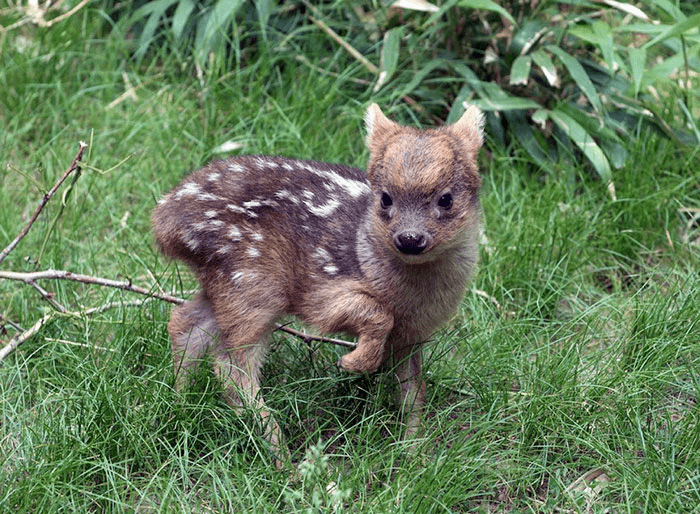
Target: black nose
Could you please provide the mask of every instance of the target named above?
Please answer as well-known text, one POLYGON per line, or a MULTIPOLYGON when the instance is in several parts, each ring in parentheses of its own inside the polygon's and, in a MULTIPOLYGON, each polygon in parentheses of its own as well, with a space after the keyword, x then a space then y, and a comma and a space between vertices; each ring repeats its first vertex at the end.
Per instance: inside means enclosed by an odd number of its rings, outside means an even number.
POLYGON ((412 231, 400 232, 394 236, 394 244, 398 250, 405 254, 412 255, 416 255, 422 253, 427 246, 428 239, 424 233, 412 231))

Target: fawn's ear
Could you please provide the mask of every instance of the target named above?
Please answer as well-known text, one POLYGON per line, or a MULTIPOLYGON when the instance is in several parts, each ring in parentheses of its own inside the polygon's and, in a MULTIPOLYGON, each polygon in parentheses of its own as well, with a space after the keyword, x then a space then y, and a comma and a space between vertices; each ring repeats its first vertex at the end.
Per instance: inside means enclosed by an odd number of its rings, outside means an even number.
POLYGON ((464 144, 464 149, 474 157, 481 147, 483 143, 483 136, 484 116, 480 110, 475 106, 465 104, 466 110, 459 120, 446 128, 464 144))
POLYGON ((371 150, 372 146, 385 139, 388 135, 388 134, 400 127, 397 124, 387 118, 376 103, 372 103, 367 110, 364 118, 366 130, 366 144, 371 150))

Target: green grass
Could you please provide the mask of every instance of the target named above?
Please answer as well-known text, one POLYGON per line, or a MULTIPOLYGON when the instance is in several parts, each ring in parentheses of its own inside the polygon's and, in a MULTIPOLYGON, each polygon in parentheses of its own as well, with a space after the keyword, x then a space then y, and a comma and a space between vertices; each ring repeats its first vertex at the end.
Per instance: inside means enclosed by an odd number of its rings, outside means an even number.
MULTIPOLYGON (((360 378, 340 373, 333 365, 342 350, 318 343, 312 347, 278 332, 265 373, 264 396, 281 424, 295 459, 303 462, 298 480, 274 470, 252 415, 236 415, 224 404, 212 374, 203 370, 190 392, 175 393, 166 324, 171 306, 162 302, 113 309, 94 317, 57 317, 0 365, 0 510, 15 512, 332 512, 692 512, 700 503, 700 428, 697 424, 700 387, 700 226, 681 208, 700 208, 700 154, 642 132, 629 139, 630 165, 615 171, 617 202, 590 170, 566 163, 542 172, 521 149, 490 146, 483 152, 485 235, 481 265, 473 287, 499 302, 469 291, 458 316, 425 346, 429 390, 420 455, 408 458, 395 411, 390 373, 360 378)), ((189 172, 215 157, 212 149, 229 140, 246 144, 240 153, 269 153, 365 166, 362 126, 363 109, 374 99, 402 122, 412 121, 411 108, 349 81, 363 72, 350 61, 341 77, 327 77, 297 62, 294 53, 266 51, 223 79, 201 81, 185 72, 178 56, 165 56, 138 67, 126 57, 128 40, 104 36, 98 11, 86 10, 49 30, 18 30, 7 34, 0 52, 0 248, 16 236, 46 191, 71 162, 81 139, 90 143, 86 166, 65 201, 57 194, 24 240, 0 266, 4 270, 60 269, 118 279, 182 294, 195 286, 186 268, 159 257, 151 239, 148 216, 157 199, 189 172), (137 95, 108 108, 126 89, 125 73, 137 95), (20 36, 29 46, 18 52, 20 36)), ((30 286, 0 280, 0 315, 26 329, 51 308, 30 286)), ((136 297, 126 292, 66 282, 41 283, 70 311, 136 297)), ((346 60, 316 34, 302 40, 317 59, 346 60)), ((6 342, 17 331, 5 323, 0 339, 6 342)))

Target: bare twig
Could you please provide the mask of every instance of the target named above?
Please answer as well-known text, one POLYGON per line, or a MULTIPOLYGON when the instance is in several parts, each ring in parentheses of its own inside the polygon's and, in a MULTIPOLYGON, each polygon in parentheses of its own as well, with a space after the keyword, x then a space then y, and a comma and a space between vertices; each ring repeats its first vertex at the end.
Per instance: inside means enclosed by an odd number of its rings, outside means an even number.
POLYGON ((53 294, 43 289, 40 285, 33 281, 28 281, 28 283, 36 289, 46 301, 47 301, 58 311, 63 313, 67 312, 67 309, 53 298, 53 294))
POLYGON ((78 274, 65 270, 45 270, 36 272, 22 272, 0 271, 0 279, 15 280, 30 284, 35 281, 44 279, 55 280, 60 279, 115 288, 128 291, 163 300, 171 303, 178 304, 184 303, 185 300, 165 293, 158 293, 148 289, 134 285, 129 281, 117 281, 109 279, 87 275, 78 274))
POLYGON ((0 348, 0 363, 8 355, 23 343, 37 333, 38 333, 41 328, 57 314, 52 312, 47 314, 40 319, 30 328, 12 338, 4 347, 0 348))
POLYGON ((45 15, 50 12, 58 10, 65 0, 60 0, 51 6, 49 3, 41 8, 37 2, 29 2, 26 8, 18 7, 14 8, 19 11, 24 11, 24 17, 18 21, 6 27, 0 25, 0 33, 5 34, 11 30, 26 24, 33 23, 41 27, 50 27, 55 24, 60 22, 73 15, 87 4, 91 0, 83 0, 69 11, 49 20, 45 20, 45 15))
POLYGON ((143 300, 138 300, 127 302, 111 302, 101 306, 88 309, 81 311, 71 312, 67 311, 62 313, 55 312, 50 312, 41 318, 31 327, 20 334, 13 337, 4 347, 0 348, 0 365, 5 358, 22 344, 35 335, 50 321, 58 316, 70 316, 79 318, 96 314, 118 307, 141 306, 155 298, 148 298, 143 300))
POLYGON ((81 141, 79 150, 69 167, 63 175, 43 197, 34 213, 26 225, 13 241, 4 249, 0 253, 0 262, 2 262, 5 258, 17 245, 26 235, 44 208, 47 203, 56 192, 61 185, 68 177, 73 172, 80 169, 80 161, 87 144, 81 141))
POLYGON ((343 39, 324 22, 311 16, 310 15, 309 19, 341 46, 354 58, 358 61, 370 72, 376 76, 379 72, 378 67, 371 62, 358 51, 343 39))
MULTIPOLYGON (((50 20, 46 21, 42 17, 36 20, 35 20, 38 25, 44 27, 49 27, 71 16, 87 4, 91 0, 83 0, 69 11, 50 20)), ((57 8, 58 6, 53 7, 57 8)))
MULTIPOLYGON (((309 67, 315 71, 322 74, 334 77, 340 77, 340 74, 329 71, 319 67, 310 62, 304 55, 297 55, 295 58, 296 60, 309 67)), ((347 80, 357 84, 364 85, 369 85, 372 83, 367 80, 354 77, 347 77, 347 80)))
POLYGON ((313 341, 326 342, 349 348, 356 348, 357 344, 353 342, 320 336, 311 335, 292 329, 285 325, 276 324, 276 330, 288 333, 302 339, 307 343, 313 341))
POLYGON ((5 324, 9 325, 19 332, 23 332, 24 330, 20 325, 8 319, 1 315, 0 316, 0 329, 5 327, 1 325, 5 324))
MULTIPOLYGON (((341 46, 354 58, 358 61, 369 71, 374 75, 378 75, 379 71, 379 68, 366 58, 357 50, 344 40, 331 28, 323 21, 310 15, 309 17, 310 21, 318 27, 341 46)), ((316 16, 322 15, 321 11, 308 0, 301 0, 311 12, 316 16)))

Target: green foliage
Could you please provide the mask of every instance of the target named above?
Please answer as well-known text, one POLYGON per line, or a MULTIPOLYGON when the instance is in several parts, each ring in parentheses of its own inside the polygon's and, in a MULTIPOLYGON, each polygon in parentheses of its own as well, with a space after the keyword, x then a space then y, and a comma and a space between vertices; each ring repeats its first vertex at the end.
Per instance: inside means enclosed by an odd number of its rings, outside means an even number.
POLYGON ((308 514, 345 512, 345 503, 351 498, 352 489, 341 489, 337 483, 329 479, 330 468, 328 455, 324 454, 325 446, 320 442, 309 447, 304 458, 298 465, 298 470, 301 480, 298 488, 290 488, 283 493, 288 505, 288 511, 308 514))
POLYGON ((693 4, 647 1, 640 7, 623 2, 545 1, 534 4, 519 2, 494 3, 488 0, 449 0, 439 7, 425 2, 402 2, 400 7, 381 7, 373 3, 332 2, 314 7, 308 2, 196 2, 192 0, 152 0, 135 11, 133 20, 146 20, 140 31, 136 55, 142 57, 155 41, 171 40, 174 47, 192 54, 198 66, 220 75, 231 62, 225 55, 251 51, 267 39, 278 52, 292 51, 308 62, 307 32, 321 30, 353 54, 330 65, 339 73, 352 57, 372 75, 363 94, 380 95, 389 101, 406 100, 421 106, 424 115, 456 120, 466 100, 487 112, 492 141, 505 146, 515 139, 544 170, 559 162, 574 161, 582 155, 615 196, 613 171, 628 162, 624 140, 649 127, 680 144, 699 144, 697 80, 690 78, 700 71, 700 14, 693 14, 693 4))
MULTIPOLYGON (((82 140, 89 143, 81 175, 58 191, 21 243, 0 265, 2 272, 53 268, 121 280, 184 296, 196 286, 187 269, 160 256, 153 244, 148 217, 158 198, 194 169, 230 153, 283 155, 365 166, 361 117, 368 102, 379 101, 395 120, 433 126, 459 114, 459 102, 480 100, 494 83, 516 109, 491 111, 490 146, 483 155, 484 240, 476 279, 454 320, 425 344, 427 406, 417 453, 409 458, 394 400, 395 382, 390 371, 363 378, 342 373, 333 365, 344 350, 276 333, 263 375, 263 396, 279 422, 299 471, 295 476, 275 470, 254 412, 234 412, 221 398, 221 385, 204 366, 187 393, 177 393, 166 326, 172 306, 156 301, 128 306, 142 296, 115 289, 63 281, 37 281, 54 302, 76 311, 114 303, 118 305, 93 316, 61 314, 31 285, 0 279, 0 347, 51 312, 53 319, 0 363, 0 512, 333 512, 695 512, 700 504, 700 274, 700 147, 680 144, 666 130, 697 117, 696 92, 677 85, 686 79, 681 37, 674 36, 642 49, 668 29, 613 32, 613 38, 630 38, 630 69, 592 74, 583 55, 551 40, 515 68, 528 85, 509 85, 512 63, 482 62, 489 45, 508 43, 495 27, 504 22, 492 3, 450 2, 441 13, 345 2, 272 5, 267 22, 246 4, 237 10, 220 55, 197 62, 183 35, 181 48, 165 30, 178 5, 166 11, 143 58, 129 59, 140 45, 138 28, 95 1, 51 28, 28 22, 2 34, 0 47, 0 249, 20 232, 47 190, 66 169, 82 140), (626 159, 611 165, 618 201, 613 202, 590 165, 556 157, 559 128, 551 119, 530 134, 542 150, 547 173, 532 173, 538 162, 519 143, 507 120, 513 116, 534 127, 531 114, 558 106, 528 91, 563 92, 549 86, 540 66, 552 65, 591 113, 595 96, 570 76, 577 68, 548 48, 550 44, 575 57, 592 82, 603 111, 612 107, 599 79, 638 81, 638 99, 655 110, 619 140, 626 159), (350 54, 340 41, 355 49, 375 70, 350 54), (477 78, 488 67, 494 73, 487 81, 477 78), (311 18, 333 30, 337 40, 311 18)), ((658 2, 659 10, 639 4, 671 28, 684 12, 692 20, 691 4, 658 2)), ((595 22, 619 12, 597 3, 560 4, 564 9, 599 9, 595 22)), ((515 3, 497 2, 522 27, 525 23, 515 3)), ((5 28, 24 18, 2 8, 0 22, 5 28)), ((586 45, 589 60, 603 62, 603 49, 586 45)), ((626 63, 627 47, 606 48, 626 63)), ((682 30, 687 50, 693 45, 693 30, 682 30)), ((61 4, 65 10, 81 2, 70 0, 61 4)), ((570 139, 569 151, 584 155, 570 139)))

